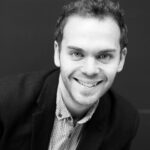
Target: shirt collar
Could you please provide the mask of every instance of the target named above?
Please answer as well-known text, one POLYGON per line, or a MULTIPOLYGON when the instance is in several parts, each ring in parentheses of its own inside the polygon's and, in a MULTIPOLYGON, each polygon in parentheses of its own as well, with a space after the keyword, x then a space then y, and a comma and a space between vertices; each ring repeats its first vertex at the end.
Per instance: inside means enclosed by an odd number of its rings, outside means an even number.
MULTIPOLYGON (((56 106, 56 116, 58 120, 66 119, 71 118, 73 120, 71 115, 67 108, 66 107, 63 101, 61 94, 61 92, 64 92, 60 90, 64 89, 60 87, 62 86, 62 83, 63 85, 62 79, 60 74, 58 87, 57 91, 56 106)), ((90 120, 92 117, 98 105, 99 101, 96 101, 98 102, 94 104, 89 110, 84 117, 77 121, 78 124, 83 124, 90 120)))

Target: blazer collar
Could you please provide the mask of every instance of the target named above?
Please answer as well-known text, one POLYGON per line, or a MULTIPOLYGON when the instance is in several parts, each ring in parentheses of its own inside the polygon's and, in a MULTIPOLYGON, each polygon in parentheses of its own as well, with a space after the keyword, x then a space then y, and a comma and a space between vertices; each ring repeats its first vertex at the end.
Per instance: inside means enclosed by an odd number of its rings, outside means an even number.
POLYGON ((51 132, 52 130, 55 116, 56 102, 56 94, 58 83, 59 74, 59 70, 55 70, 52 74, 52 71, 47 79, 46 79, 38 100, 38 110, 33 114, 32 131, 32 138, 31 149, 34 150, 47 150, 49 144, 51 132))

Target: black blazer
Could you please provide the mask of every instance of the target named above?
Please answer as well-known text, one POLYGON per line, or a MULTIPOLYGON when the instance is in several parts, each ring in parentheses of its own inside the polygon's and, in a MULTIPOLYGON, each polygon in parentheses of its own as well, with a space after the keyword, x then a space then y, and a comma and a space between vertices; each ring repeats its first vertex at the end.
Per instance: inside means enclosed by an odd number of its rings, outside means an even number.
MULTIPOLYGON (((56 102, 55 104, 57 87, 58 83, 59 71, 58 69, 50 71, 23 74, 7 78, 0 80, 0 150, 48 150, 51 132, 52 131, 55 114, 56 102)), ((77 150, 129 150, 130 144, 136 133, 139 119, 137 111, 126 101, 121 97, 115 94, 109 90, 101 99, 97 109, 92 118, 85 126, 83 130, 81 140, 79 143, 77 150)))

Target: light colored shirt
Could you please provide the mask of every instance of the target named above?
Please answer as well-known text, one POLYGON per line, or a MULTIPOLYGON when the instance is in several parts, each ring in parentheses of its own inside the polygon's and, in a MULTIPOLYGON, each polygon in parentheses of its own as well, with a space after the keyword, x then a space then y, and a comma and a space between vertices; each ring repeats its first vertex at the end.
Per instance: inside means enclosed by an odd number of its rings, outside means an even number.
POLYGON ((94 105, 90 109, 84 117, 80 120, 75 123, 71 115, 67 109, 63 101, 61 92, 63 84, 62 81, 61 77, 60 75, 59 82, 57 91, 56 104, 56 110, 55 115, 56 113, 53 129, 50 140, 49 149, 47 150, 76 150, 77 147, 80 139, 81 137, 81 131, 85 123, 91 118, 97 107, 98 103, 98 102, 94 105))

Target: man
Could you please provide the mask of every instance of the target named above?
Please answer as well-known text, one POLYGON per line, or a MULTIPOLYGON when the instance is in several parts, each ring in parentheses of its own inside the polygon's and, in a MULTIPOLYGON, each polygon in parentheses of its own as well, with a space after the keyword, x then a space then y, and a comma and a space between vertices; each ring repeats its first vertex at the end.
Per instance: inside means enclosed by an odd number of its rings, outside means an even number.
POLYGON ((129 150, 132 141, 136 134, 139 120, 137 112, 129 103, 110 89, 117 73, 122 72, 127 52, 127 29, 123 19, 123 15, 118 4, 107 0, 78 0, 65 6, 62 14, 57 23, 56 28, 54 46, 54 60, 55 64, 59 69, 43 72, 23 74, 9 78, 4 79, 0 81, 0 149, 3 150, 87 150, 129 150))

